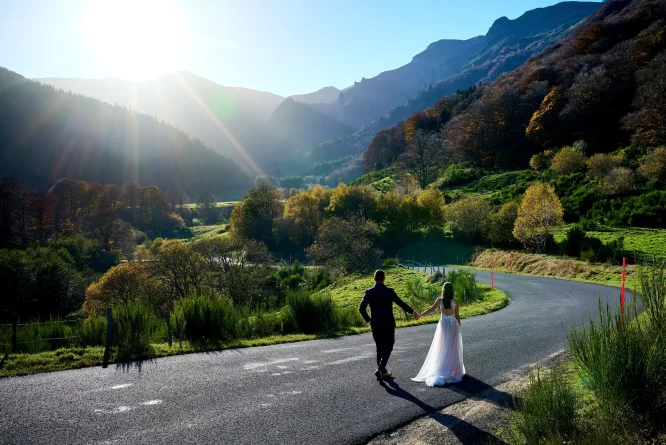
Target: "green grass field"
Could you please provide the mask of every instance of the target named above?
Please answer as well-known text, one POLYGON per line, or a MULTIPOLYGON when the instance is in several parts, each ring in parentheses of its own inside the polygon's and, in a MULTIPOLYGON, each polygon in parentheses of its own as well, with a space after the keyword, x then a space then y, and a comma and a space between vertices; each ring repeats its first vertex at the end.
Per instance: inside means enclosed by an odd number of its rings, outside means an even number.
POLYGON ((191 227, 192 232, 194 233, 194 237, 190 238, 191 241, 195 241, 201 239, 214 237, 219 236, 230 236, 230 224, 220 224, 218 225, 209 225, 195 226, 191 227))
MULTIPOLYGON (((221 201, 215 203, 215 207, 233 207, 240 201, 221 201)), ((181 207, 191 209, 198 207, 196 203, 188 203, 190 204, 185 204, 181 207)))
MULTIPOLYGON (((595 230, 585 232, 591 236, 598 238, 603 242, 606 243, 616 240, 621 237, 624 237, 624 247, 627 252, 635 252, 645 255, 666 256, 666 229, 658 229, 631 227, 627 228, 606 227, 601 226, 595 230)), ((553 233, 556 242, 563 241, 566 237, 566 232, 572 225, 566 225, 557 228, 553 233)))

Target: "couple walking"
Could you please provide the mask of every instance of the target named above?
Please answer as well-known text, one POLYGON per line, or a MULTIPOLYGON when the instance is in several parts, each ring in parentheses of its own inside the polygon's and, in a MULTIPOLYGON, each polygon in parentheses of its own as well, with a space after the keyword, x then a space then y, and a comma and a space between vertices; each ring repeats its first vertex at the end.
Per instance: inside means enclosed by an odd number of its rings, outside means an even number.
POLYGON ((460 327, 459 304, 454 295, 453 285, 448 282, 444 283, 441 296, 437 298, 431 307, 420 314, 415 311, 407 304, 401 300, 393 289, 384 285, 385 273, 381 270, 377 270, 374 275, 375 286, 366 291, 359 309, 364 319, 370 324, 377 351, 377 368, 375 375, 379 381, 391 378, 392 374, 388 372, 386 366, 394 345, 395 321, 393 314, 393 304, 395 303, 407 313, 411 313, 416 320, 434 311, 439 308, 441 315, 430 349, 419 373, 412 380, 419 382, 424 382, 429 386, 441 386, 445 384, 460 381, 465 373, 463 361, 463 347, 460 327), (370 306, 371 316, 367 312, 367 306, 370 306))

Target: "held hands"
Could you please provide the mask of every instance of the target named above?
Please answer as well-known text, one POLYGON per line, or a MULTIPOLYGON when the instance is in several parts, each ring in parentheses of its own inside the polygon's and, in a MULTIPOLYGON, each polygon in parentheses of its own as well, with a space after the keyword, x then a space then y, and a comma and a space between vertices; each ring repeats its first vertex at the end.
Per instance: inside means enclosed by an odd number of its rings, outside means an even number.
POLYGON ((420 320, 418 319, 422 316, 420 314, 415 311, 414 311, 412 315, 415 320, 420 320))

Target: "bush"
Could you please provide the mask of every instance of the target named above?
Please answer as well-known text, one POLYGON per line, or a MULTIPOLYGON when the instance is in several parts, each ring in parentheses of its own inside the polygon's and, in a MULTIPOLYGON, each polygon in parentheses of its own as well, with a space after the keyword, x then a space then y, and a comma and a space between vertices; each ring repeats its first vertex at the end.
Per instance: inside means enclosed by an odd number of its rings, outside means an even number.
POLYGON ((611 195, 624 194, 632 190, 634 184, 632 171, 626 168, 620 167, 612 170, 601 180, 601 191, 607 195, 611 195))
POLYGON ((552 161, 551 168, 559 174, 570 174, 583 169, 585 167, 586 163, 585 155, 579 149, 572 147, 563 147, 560 151, 555 154, 552 161))
POLYGON ((538 171, 543 171, 547 169, 550 165, 551 161, 551 157, 548 156, 544 153, 537 153, 530 158, 529 164, 531 169, 538 171))
POLYGON ((238 338, 238 319, 237 312, 230 300, 223 298, 214 298, 202 296, 184 298, 181 302, 179 310, 182 311, 182 315, 184 322, 183 332, 185 337, 189 340, 194 342, 217 341, 229 340, 238 338))
POLYGON ((324 294, 314 294, 305 290, 301 290, 290 293, 287 297, 288 316, 291 319, 284 324, 295 327, 300 331, 307 334, 328 330, 336 328, 336 313, 334 304, 330 295, 324 294))
POLYGON ((326 270, 322 268, 315 268, 314 270, 310 270, 306 275, 307 284, 308 288, 314 292, 316 292, 330 285, 331 281, 330 277, 326 270))
POLYGON ((407 299, 411 306, 417 308, 417 310, 421 310, 425 307, 429 307, 440 294, 441 292, 441 285, 433 285, 423 282, 420 278, 416 277, 407 281, 407 299))
POLYGON ((666 180, 666 147, 659 147, 649 153, 641 159, 641 161, 638 172, 649 180, 660 181, 666 180))
POLYGON ((602 153, 597 153, 590 157, 587 162, 588 174, 595 179, 600 179, 608 175, 612 170, 620 167, 622 163, 622 157, 618 155, 614 155, 602 153))
POLYGON ((153 333, 158 321, 151 308, 144 303, 138 300, 133 300, 126 302, 114 305, 112 309, 113 319, 113 345, 123 352, 134 353, 146 352, 149 348, 153 333))
POLYGON ((107 321, 105 317, 95 317, 97 318, 86 319, 76 327, 75 332, 78 338, 77 343, 81 346, 102 346, 106 345, 107 321))
POLYGON ((481 299, 480 293, 476 284, 476 273, 465 269, 461 269, 457 270, 448 270, 445 281, 451 282, 453 285, 456 298, 461 302, 461 305, 466 305, 481 299))
POLYGON ((466 167, 462 164, 451 164, 444 170, 440 188, 442 188, 461 185, 469 183, 482 177, 484 173, 482 170, 466 167))
POLYGON ((446 208, 446 219, 449 223, 454 233, 458 238, 462 238, 470 242, 481 239, 487 232, 487 228, 489 223, 489 217, 492 212, 492 208, 489 202, 485 199, 479 196, 473 195, 466 195, 459 200, 449 204, 446 208))
POLYGON ((519 205, 514 201, 509 201, 503 205, 497 212, 492 214, 490 220, 489 235, 489 239, 494 246, 510 246, 515 245, 517 241, 513 234, 513 230, 518 213, 519 205))
POLYGON ((597 325, 591 322, 590 327, 571 331, 568 336, 569 345, 575 361, 583 370, 586 382, 600 403, 600 407, 610 422, 622 418, 644 429, 663 431, 666 426, 666 300, 664 272, 662 267, 641 272, 640 295, 646 312, 639 317, 635 305, 629 309, 624 317, 619 314, 613 315, 609 307, 599 307, 600 319, 597 325))
POLYGON ((551 374, 544 375, 542 370, 531 370, 529 375, 530 385, 518 394, 514 401, 516 412, 513 416, 513 428, 510 432, 514 438, 514 442, 530 444, 553 443, 571 443, 566 440, 573 437, 576 430, 577 410, 581 404, 580 398, 562 370, 553 370, 551 374))

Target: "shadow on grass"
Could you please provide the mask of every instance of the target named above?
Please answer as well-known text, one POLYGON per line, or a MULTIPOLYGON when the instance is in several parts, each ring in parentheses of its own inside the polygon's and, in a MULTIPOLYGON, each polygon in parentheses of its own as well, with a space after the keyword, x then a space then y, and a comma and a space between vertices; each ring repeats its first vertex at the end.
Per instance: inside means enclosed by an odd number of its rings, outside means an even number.
POLYGON ((475 426, 464 420, 451 415, 442 413, 438 410, 402 388, 398 384, 393 378, 380 384, 390 395, 404 399, 416 405, 426 413, 427 415, 452 432, 463 445, 482 444, 505 444, 507 443, 493 435, 475 426))
POLYGON ((511 394, 498 390, 484 382, 467 374, 463 378, 461 382, 449 384, 445 387, 466 397, 475 400, 484 400, 492 403, 500 407, 514 409, 513 398, 511 394))

